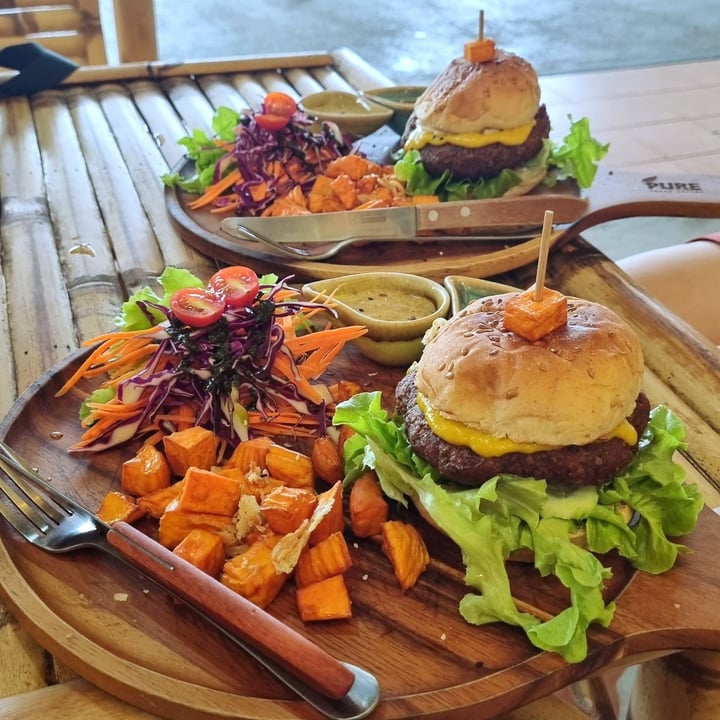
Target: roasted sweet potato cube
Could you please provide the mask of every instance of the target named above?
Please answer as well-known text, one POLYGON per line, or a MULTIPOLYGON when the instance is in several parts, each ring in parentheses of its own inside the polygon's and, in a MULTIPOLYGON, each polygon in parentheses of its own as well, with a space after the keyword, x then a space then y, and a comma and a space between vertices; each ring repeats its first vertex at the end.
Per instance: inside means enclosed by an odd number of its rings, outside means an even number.
POLYGON ((144 510, 137 505, 135 499, 128 494, 116 491, 110 491, 105 496, 97 512, 97 516, 106 523, 111 525, 116 522, 122 521, 131 523, 139 519, 145 514, 144 510))
POLYGON ((264 470, 268 451, 273 444, 269 437, 265 436, 242 441, 237 445, 224 467, 237 468, 246 473, 256 470, 264 470))
POLYGON ((343 575, 335 575, 321 581, 296 589, 296 601, 300 617, 305 622, 328 620, 348 619, 352 617, 351 600, 343 575))
POLYGON ((282 588, 287 578, 287 574, 276 572, 272 559, 272 543, 264 539, 252 544, 242 553, 225 562, 220 578, 222 583, 260 607, 265 608, 273 601, 282 588))
POLYGON ((394 573, 403 592, 412 587, 429 563, 430 559, 426 545, 418 529, 413 525, 396 520, 391 520, 382 525, 382 551, 389 559, 393 567, 394 573))
POLYGON ((349 509, 351 525, 354 534, 358 537, 368 537, 382 533, 382 524, 388 520, 388 505, 382 493, 376 474, 372 471, 367 471, 357 478, 351 488, 349 500, 349 509))
POLYGON ((266 455, 266 468, 271 477, 290 487, 312 487, 314 483, 314 476, 311 458, 304 454, 274 443, 266 455))
POLYGON ((336 532, 317 544, 303 551, 295 568, 295 576, 296 584, 300 587, 307 586, 332 576, 346 572, 352 565, 352 561, 348 547, 342 532, 336 532))
POLYGON ((167 510, 170 503, 178 498, 182 490, 184 484, 181 480, 165 488, 160 489, 138 498, 137 503, 147 514, 156 519, 161 517, 163 513, 167 510))
POLYGON ((284 485, 280 481, 266 475, 262 475, 253 471, 246 473, 239 468, 229 467, 222 467, 217 470, 217 473, 237 480, 241 488, 241 495, 253 495, 259 502, 267 495, 275 489, 284 485))
POLYGON ((354 181, 347 174, 342 174, 332 180, 331 186, 335 194, 339 199, 345 209, 349 210, 358 204, 358 199, 357 192, 354 181))
POLYGON ((344 458, 344 450, 345 444, 348 439, 355 434, 355 430, 347 425, 343 425, 339 427, 338 436, 338 441, 337 439, 338 451, 341 458, 344 458))
POLYGON ((345 174, 354 180, 356 180, 371 172, 373 167, 378 167, 370 161, 358 154, 350 154, 336 158, 328 164, 325 172, 328 177, 335 178, 345 174))
POLYGON ((173 552, 211 576, 216 577, 222 570, 225 560, 225 548, 222 538, 217 534, 201 528, 195 528, 174 548, 173 552))
POLYGON ((123 491, 137 497, 146 495, 152 492, 168 487, 171 481, 171 472, 168 462, 165 457, 155 445, 145 444, 140 447, 134 457, 124 462, 121 469, 121 483, 123 491))
POLYGON ((331 485, 343 479, 344 475, 343 463, 336 443, 329 436, 325 435, 317 438, 313 443, 311 454, 311 458, 314 474, 321 480, 331 485))
POLYGON ((228 516, 232 516, 236 511, 242 490, 240 483, 234 478, 208 470, 192 467, 187 470, 183 479, 183 489, 179 496, 179 508, 186 512, 200 512, 228 516))
POLYGON ((188 512, 176 508, 166 510, 160 518, 158 525, 158 541, 164 546, 172 550, 188 535, 195 529, 200 528, 216 534, 226 533, 229 537, 234 531, 232 517, 208 513, 188 512))
POLYGON ((307 199, 308 208, 311 212, 316 213, 322 212, 326 199, 334 195, 331 184, 332 179, 325 175, 317 175, 307 199))
POLYGON ((336 532, 342 532, 344 528, 344 518, 342 482, 338 481, 329 489, 318 495, 318 508, 322 508, 325 503, 331 503, 331 508, 323 517, 311 533, 309 540, 310 545, 318 544, 331 535, 336 532))
POLYGON ((328 388, 334 401, 339 402, 347 400, 362 391, 362 386, 357 382, 345 380, 342 380, 329 386, 328 388))
POLYGON ((567 323, 567 297, 559 292, 543 286, 540 300, 535 300, 535 291, 532 286, 529 290, 516 294, 507 301, 504 311, 503 328, 534 342, 567 323))
POLYGON ((260 511, 265 521, 274 533, 281 535, 293 532, 299 528, 303 521, 311 517, 317 504, 317 496, 311 488, 297 488, 281 485, 265 496, 260 503, 260 511))
POLYGON ((176 475, 182 477, 190 466, 204 469, 210 469, 217 461, 217 440, 215 436, 210 430, 197 426, 193 427, 170 434, 163 439, 164 450, 172 472, 176 475))

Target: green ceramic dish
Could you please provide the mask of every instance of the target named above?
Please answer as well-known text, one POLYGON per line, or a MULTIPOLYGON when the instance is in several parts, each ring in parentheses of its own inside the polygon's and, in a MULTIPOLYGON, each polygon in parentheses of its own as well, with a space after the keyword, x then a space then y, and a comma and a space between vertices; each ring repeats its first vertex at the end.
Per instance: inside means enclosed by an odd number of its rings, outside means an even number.
POLYGON ((516 292, 519 288, 486 280, 462 276, 453 275, 445 277, 444 284, 450 294, 451 308, 451 313, 455 314, 475 300, 492 295, 510 292, 516 292))
POLYGON ((364 90, 363 94, 378 103, 393 110, 393 116, 389 123, 391 128, 401 135, 414 108, 415 102, 426 88, 422 86, 402 85, 364 90))

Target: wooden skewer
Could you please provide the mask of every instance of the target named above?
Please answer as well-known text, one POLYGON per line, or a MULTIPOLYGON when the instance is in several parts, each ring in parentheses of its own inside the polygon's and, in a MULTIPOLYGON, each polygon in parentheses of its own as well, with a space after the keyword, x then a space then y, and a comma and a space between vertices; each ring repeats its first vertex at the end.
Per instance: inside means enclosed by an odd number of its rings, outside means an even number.
POLYGON ((478 39, 483 41, 484 37, 484 10, 479 10, 479 24, 478 39))
POLYGON ((544 216, 536 278, 534 296, 534 300, 539 302, 542 298, 542 293, 545 280, 553 223, 554 212, 550 210, 546 210, 544 216))

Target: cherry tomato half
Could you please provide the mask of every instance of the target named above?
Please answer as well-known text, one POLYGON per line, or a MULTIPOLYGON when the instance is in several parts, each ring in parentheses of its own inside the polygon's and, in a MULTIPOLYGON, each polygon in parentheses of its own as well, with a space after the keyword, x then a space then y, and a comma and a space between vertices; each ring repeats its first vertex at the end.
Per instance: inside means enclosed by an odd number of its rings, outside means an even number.
POLYGON ((297 105, 293 98, 286 94, 281 92, 272 92, 267 94, 263 103, 262 112, 255 115, 255 120, 260 127, 266 130, 280 130, 286 126, 296 111, 297 105))
POLYGON ((182 288, 174 293, 170 300, 170 308, 180 322, 192 327, 205 327, 218 321, 222 316, 225 306, 223 299, 206 290, 195 288, 182 288))
POLYGON ((227 306, 235 308, 244 307, 250 305, 256 297, 259 290, 259 282, 257 274, 250 268, 243 266, 232 266, 221 269, 212 276, 208 284, 208 290, 224 301, 227 306))

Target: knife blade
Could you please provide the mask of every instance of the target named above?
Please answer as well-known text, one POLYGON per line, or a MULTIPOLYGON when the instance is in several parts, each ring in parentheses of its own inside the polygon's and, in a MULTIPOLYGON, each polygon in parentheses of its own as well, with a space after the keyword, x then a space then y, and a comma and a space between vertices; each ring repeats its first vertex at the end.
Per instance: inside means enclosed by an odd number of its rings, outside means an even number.
POLYGON ((236 217, 223 219, 220 227, 229 235, 247 240, 247 236, 241 228, 247 228, 277 242, 292 243, 323 243, 352 239, 360 241, 387 240, 408 240, 437 233, 463 231, 499 235, 541 227, 545 210, 553 210, 555 224, 573 223, 586 212, 588 204, 587 199, 565 194, 546 193, 521 197, 436 203, 424 203, 411 206, 278 217, 236 217))

